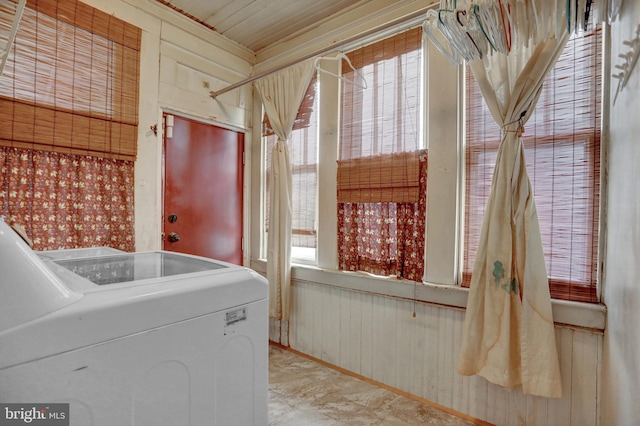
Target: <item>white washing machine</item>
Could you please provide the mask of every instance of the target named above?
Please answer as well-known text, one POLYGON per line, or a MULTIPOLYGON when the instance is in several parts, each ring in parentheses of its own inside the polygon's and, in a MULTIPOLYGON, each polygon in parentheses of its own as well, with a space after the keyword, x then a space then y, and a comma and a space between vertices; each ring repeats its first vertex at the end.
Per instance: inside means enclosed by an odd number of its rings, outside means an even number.
POLYGON ((98 253, 94 250, 70 253, 35 253, 0 219, 0 401, 4 403, 70 403, 70 425, 147 425, 151 426, 212 425, 266 425, 268 409, 268 287, 265 279, 249 269, 194 256, 165 252, 134 253, 98 253))

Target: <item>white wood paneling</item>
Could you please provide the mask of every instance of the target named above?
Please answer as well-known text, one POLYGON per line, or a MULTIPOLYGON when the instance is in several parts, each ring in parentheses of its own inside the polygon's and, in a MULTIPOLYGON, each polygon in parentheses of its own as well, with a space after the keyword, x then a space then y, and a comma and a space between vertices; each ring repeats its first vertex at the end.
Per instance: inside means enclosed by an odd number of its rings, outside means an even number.
POLYGON ((488 390, 489 384, 488 382, 477 377, 472 377, 470 380, 469 403, 469 410, 468 414, 475 418, 484 419, 488 419, 488 390))
POLYGON ((547 418, 548 409, 547 399, 539 397, 531 396, 527 396, 527 404, 526 411, 527 415, 526 419, 525 424, 541 424, 542 420, 547 418))
MULTIPOLYGON (((210 76, 208 81, 210 88, 204 88, 201 80, 197 82, 198 92, 207 93, 210 91, 204 89, 218 90, 232 82, 242 79, 246 75, 230 68, 230 64, 225 64, 218 58, 214 60, 206 56, 203 56, 193 52, 185 50, 171 42, 163 41, 162 46, 161 55, 172 58, 178 63, 183 65, 188 64, 189 67, 210 76)), ((227 96, 227 94, 222 94, 219 98, 235 99, 238 95, 232 96, 227 96)), ((251 72, 247 69, 246 72, 251 72)))
POLYGON ((374 331, 373 324, 374 313, 373 306, 373 302, 374 296, 369 294, 361 294, 360 296, 362 304, 362 346, 361 353, 362 359, 360 371, 360 374, 366 377, 372 377, 372 373, 373 353, 374 349, 373 342, 374 331))
MULTIPOLYGON (((240 129, 247 129, 250 124, 250 87, 243 87, 235 91, 225 94, 214 100, 209 96, 209 92, 225 86, 231 81, 241 79, 242 75, 237 71, 230 70, 241 62, 236 59, 225 64, 224 55, 214 60, 208 56, 203 56, 202 47, 197 45, 188 51, 175 44, 175 38, 181 35, 186 38, 181 42, 186 43, 191 42, 193 37, 186 33, 175 30, 169 31, 172 42, 162 41, 160 55, 160 75, 159 102, 165 108, 175 111, 183 112, 194 117, 198 117, 234 127, 240 129)), ((249 69, 245 62, 243 67, 248 75, 249 69)))
POLYGON ((452 337, 453 321, 453 310, 449 309, 442 311, 437 307, 438 334, 437 346, 438 354, 437 361, 438 371, 437 377, 438 383, 438 390, 436 403, 448 407, 453 407, 453 341, 452 337))
POLYGON ((351 352, 356 345, 352 345, 350 342, 351 335, 350 326, 352 320, 351 315, 351 306, 355 298, 345 298, 340 305, 340 315, 339 319, 340 323, 339 344, 339 364, 344 365, 350 368, 351 352))
POLYGON ((306 302, 310 315, 310 322, 312 333, 310 337, 311 347, 311 354, 316 357, 323 359, 322 354, 322 341, 323 321, 322 312, 322 287, 307 285, 307 289, 310 290, 309 294, 312 298, 306 302))
MULTIPOLYGON (((605 373, 602 388, 602 425, 620 425, 637 424, 640 420, 640 405, 637 400, 640 390, 640 288, 637 281, 640 274, 640 216, 640 169, 637 164, 640 157, 640 145, 637 138, 640 133, 640 121, 637 116, 640 106, 640 65, 636 65, 625 87, 604 117, 603 130, 605 137, 602 144, 608 154, 606 174, 608 195, 604 204, 608 218, 603 235, 606 242, 602 256, 604 260, 603 300, 609 308, 603 358, 605 373)), ((620 63, 619 55, 628 53, 631 47, 625 43, 635 38, 640 20, 640 1, 616 2, 622 4, 619 18, 611 26, 610 50, 612 67, 620 63)), ((605 90, 612 101, 618 82, 614 78, 611 82, 611 90, 605 90)))
POLYGON ((599 358, 600 351, 596 348, 591 348, 591 341, 589 337, 586 333, 573 331, 573 347, 572 368, 583 373, 583 374, 571 374, 572 389, 571 410, 571 425, 575 426, 589 424, 591 419, 597 418, 597 399, 590 404, 584 404, 581 402, 593 397, 597 397, 598 391, 598 382, 595 374, 584 374, 586 372, 593 372, 597 371, 599 364, 599 358))
POLYGON ((435 305, 421 304, 422 310, 424 310, 425 320, 424 326, 425 328, 425 352, 423 356, 423 372, 424 370, 423 385, 424 391, 423 396, 430 401, 437 402, 439 389, 438 384, 438 359, 439 351, 437 350, 439 341, 439 334, 438 309, 435 305))
POLYGON ((397 378, 395 386, 407 390, 412 388, 412 378, 417 372, 412 367, 412 359, 415 353, 414 330, 415 319, 411 316, 413 311, 410 301, 398 300, 397 303, 398 308, 397 313, 396 355, 397 361, 397 378))
POLYGON ((598 426, 598 396, 602 334, 588 330, 558 327, 556 331, 564 390, 562 399, 549 399, 524 395, 520 390, 509 392, 477 376, 461 377, 456 370, 465 312, 460 309, 422 303, 415 304, 416 317, 412 317, 414 301, 382 296, 309 282, 294 282, 293 291, 295 302, 290 324, 292 348, 363 376, 479 419, 498 425, 569 425, 598 426))
POLYGON ((357 294, 350 298, 350 312, 349 310, 350 320, 344 329, 344 334, 348 334, 348 349, 341 346, 341 351, 348 352, 348 359, 346 364, 346 368, 359 374, 361 370, 362 348, 362 294, 357 294))
POLYGON ((426 351, 427 342, 425 338, 425 331, 426 317, 424 314, 424 305, 411 302, 411 311, 416 315, 411 322, 411 326, 407 332, 411 343, 410 348, 410 356, 406 369, 410 374, 408 389, 409 393, 416 395, 423 395, 423 385, 424 369, 423 356, 426 351))
POLYGON ((335 13, 340 12, 362 0, 324 0, 320 2, 316 0, 275 0, 267 1, 245 0, 172 0, 171 5, 215 28, 218 32, 255 51, 279 40, 287 38, 293 34, 308 27, 313 27, 320 21, 335 13))
POLYGON ((161 37, 163 41, 170 42, 181 47, 182 49, 193 53, 204 58, 208 58, 213 61, 225 66, 230 70, 235 71, 241 75, 246 76, 250 73, 253 63, 244 59, 227 51, 224 47, 220 47, 183 29, 168 22, 163 22, 161 37))
MULTIPOLYGON (((342 288, 348 290, 393 297, 410 300, 415 299, 430 304, 450 306, 465 309, 469 290, 460 286, 444 285, 438 285, 428 282, 423 282, 414 287, 414 283, 404 280, 399 280, 394 277, 374 277, 368 274, 338 271, 329 267, 311 267, 293 264, 292 273, 294 281, 323 284, 342 288)), ((597 304, 563 301, 552 298, 552 305, 554 321, 558 324, 568 325, 588 329, 604 330, 607 317, 607 308, 602 304, 597 304)), ((250 264, 253 270, 266 274, 266 261, 253 258, 250 264)))
POLYGON ((208 80, 214 89, 249 76, 256 58, 253 52, 156 2, 133 0, 82 0, 87 4, 119 18, 140 28, 142 32, 140 59, 140 101, 138 139, 138 156, 135 166, 135 178, 136 250, 141 251, 156 250, 161 247, 161 219, 162 191, 161 184, 162 132, 155 134, 150 130, 151 126, 160 124, 163 110, 169 109, 187 114, 192 117, 226 124, 230 127, 245 129, 250 128, 251 88, 244 88, 217 101, 208 97, 208 89, 203 87, 203 80, 208 80))
POLYGON ((321 348, 322 359, 332 364, 338 365, 339 361, 340 343, 340 313, 341 299, 339 296, 340 289, 326 286, 322 288, 322 320, 320 324, 322 332, 321 348))
POLYGON ((556 329, 556 339, 559 356, 562 380, 563 392, 562 398, 548 400, 548 412, 554 415, 549 417, 549 425, 556 425, 558 426, 570 424, 571 416, 572 374, 573 343, 572 340, 572 330, 563 328, 561 329, 556 329))
POLYGON ((196 118, 202 118, 242 130, 250 128, 251 90, 250 86, 245 86, 214 99, 209 96, 209 92, 217 90, 246 77, 251 73, 252 64, 243 59, 228 52, 226 50, 196 36, 183 29, 165 22, 162 26, 161 36, 159 101, 163 108, 185 113, 196 118))

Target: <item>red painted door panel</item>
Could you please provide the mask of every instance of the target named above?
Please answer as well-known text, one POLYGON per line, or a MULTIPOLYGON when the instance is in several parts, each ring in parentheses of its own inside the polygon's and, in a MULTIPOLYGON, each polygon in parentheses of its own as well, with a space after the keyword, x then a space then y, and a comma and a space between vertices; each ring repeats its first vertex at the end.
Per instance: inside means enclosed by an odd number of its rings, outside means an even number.
POLYGON ((174 116, 173 138, 165 138, 164 155, 164 212, 163 216, 164 250, 198 255, 242 265, 243 182, 243 166, 244 134, 180 117, 174 116))

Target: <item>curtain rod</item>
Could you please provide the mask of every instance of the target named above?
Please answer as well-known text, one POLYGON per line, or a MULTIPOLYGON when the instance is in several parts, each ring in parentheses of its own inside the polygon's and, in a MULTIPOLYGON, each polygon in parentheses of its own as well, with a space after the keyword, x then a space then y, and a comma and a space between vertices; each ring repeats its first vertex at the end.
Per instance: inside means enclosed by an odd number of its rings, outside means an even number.
POLYGON ((351 44, 365 38, 384 31, 388 29, 424 15, 428 9, 434 7, 434 3, 409 14, 385 24, 352 37, 350 37, 338 43, 318 50, 312 53, 284 64, 245 79, 230 85, 217 91, 210 91, 210 97, 214 98, 242 86, 253 82, 259 79, 276 72, 306 60, 337 49, 346 45, 351 44))

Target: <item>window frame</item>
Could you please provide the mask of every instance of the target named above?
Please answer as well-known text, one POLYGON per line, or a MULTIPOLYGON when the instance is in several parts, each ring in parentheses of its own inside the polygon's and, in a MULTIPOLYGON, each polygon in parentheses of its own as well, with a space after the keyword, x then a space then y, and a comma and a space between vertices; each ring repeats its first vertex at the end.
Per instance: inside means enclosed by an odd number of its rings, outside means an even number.
POLYGON ((27 1, 14 42, 9 51, 3 74, 0 78, 0 117, 15 124, 0 129, 0 145, 11 147, 129 160, 135 160, 137 155, 140 71, 140 55, 142 30, 114 16, 96 9, 77 0, 27 1), (62 37, 68 37, 65 43, 58 43, 62 37), (56 70, 55 76, 50 75, 51 68, 56 70))
MULTIPOLYGON (((314 266, 293 261, 291 270, 294 289, 299 285, 310 286, 317 291, 352 291, 394 298, 403 303, 425 303, 465 310, 469 289, 460 286, 463 242, 461 237, 464 213, 464 124, 464 67, 452 65, 428 40, 423 43, 425 63, 424 82, 424 129, 425 145, 429 150, 430 173, 427 185, 430 199, 438 202, 427 203, 427 233, 425 255, 428 265, 422 284, 388 277, 378 277, 363 273, 342 272, 337 270, 336 220, 330 210, 336 205, 336 166, 338 115, 339 79, 321 73, 319 77, 321 84, 320 108, 321 122, 319 126, 320 136, 318 182, 319 205, 322 209, 318 219, 318 262, 314 266)), ((606 321, 606 307, 601 304, 571 302, 551 299, 555 323, 603 331, 606 321)), ((262 239, 263 191, 251 191, 252 202, 262 207, 252 210, 251 223, 252 230, 250 267, 262 274, 266 274, 266 262, 262 239)), ((259 130, 254 130, 252 138, 252 187, 262 188, 263 173, 261 168, 263 151, 259 130)), ((421 17, 341 47, 347 50, 372 42, 421 22, 421 17)), ((606 169, 601 165, 600 186, 601 190, 600 205, 601 229, 598 250, 601 254, 603 250, 606 205, 606 169)), ((601 164, 606 164, 608 103, 603 102, 603 123, 601 137, 601 164)), ((261 101, 254 96, 252 112, 254 127, 261 122, 261 101)), ((609 28, 606 24, 604 31, 603 64, 607 64, 609 28)), ((338 61, 327 61, 326 68, 334 73, 340 73, 338 61)), ((608 99, 609 88, 606 83, 606 67, 603 82, 603 99, 608 99)), ((334 43, 327 38, 327 43, 334 43)))
MULTIPOLYGON (((320 116, 318 108, 319 102, 320 82, 315 73, 308 87, 306 94, 313 84, 315 86, 314 100, 312 105, 316 107, 310 112, 316 116, 316 124, 312 127, 315 131, 316 163, 309 163, 307 154, 308 150, 307 136, 310 126, 306 126, 298 128, 294 125, 292 133, 300 131, 306 135, 303 138, 305 142, 304 147, 305 155, 301 156, 304 158, 304 164, 294 164, 293 158, 291 161, 292 183, 295 185, 294 177, 296 173, 314 170, 316 178, 316 190, 314 220, 314 230, 308 231, 304 229, 291 228, 292 237, 295 235, 308 235, 316 237, 316 246, 313 250, 313 256, 295 256, 301 251, 296 249, 303 249, 306 247, 291 246, 291 256, 292 262, 309 265, 313 265, 317 264, 318 256, 318 246, 317 242, 318 234, 318 207, 319 203, 317 186, 319 170, 319 158, 318 153, 320 116)), ((260 103, 262 129, 260 133, 260 145, 262 149, 261 162, 261 171, 263 175, 261 190, 264 194, 263 210, 264 214, 261 220, 262 237, 261 252, 261 257, 266 258, 268 233, 268 225, 267 227, 269 202, 267 195, 267 190, 270 179, 270 168, 267 168, 267 161, 270 155, 268 151, 270 145, 269 138, 278 138, 274 134, 264 135, 265 131, 265 122, 269 123, 262 103, 260 103)))
MULTIPOLYGON (((551 299, 570 302, 600 303, 602 275, 600 265, 600 248, 603 244, 604 204, 606 197, 606 186, 604 182, 606 175, 604 159, 606 155, 604 143, 605 139, 603 120, 606 115, 608 106, 606 97, 604 95, 607 84, 607 76, 605 67, 609 26, 602 24, 589 37, 595 37, 602 44, 594 47, 595 66, 600 61, 600 71, 601 81, 595 85, 600 89, 599 111, 592 111, 599 127, 592 127, 572 132, 562 132, 541 136, 535 136, 535 145, 573 145, 576 141, 583 140, 587 150, 586 155, 588 167, 586 167, 589 182, 595 182, 598 175, 599 179, 598 184, 589 186, 589 206, 585 223, 593 223, 595 211, 599 216, 594 236, 592 225, 587 236, 588 244, 586 257, 593 260, 592 271, 587 273, 589 282, 584 283, 552 276, 548 270, 551 299), (599 192, 594 200, 595 191, 599 192)), ((463 169, 465 175, 470 167, 468 154, 481 153, 469 149, 467 145, 467 117, 468 89, 465 84, 461 99, 465 113, 462 158, 464 162, 463 169)), ((467 242, 465 237, 469 220, 467 211, 469 191, 466 187, 461 192, 461 203, 466 207, 460 218, 462 225, 459 237, 462 248, 467 242)), ((466 249, 461 251, 460 262, 460 275, 459 286, 469 288, 472 263, 469 270, 465 270, 465 257, 467 253, 466 249)), ((488 147, 488 151, 497 152, 501 140, 492 138, 482 143, 488 147)), ((523 138, 525 152, 532 149, 530 145, 534 137, 525 131, 523 138)), ((465 186, 467 180, 464 174, 460 181, 465 186)), ((490 129, 486 136, 494 137, 490 129)), ((470 164, 479 164, 476 160, 470 164)), ((465 76, 465 83, 469 80, 465 76)), ((545 252, 545 259, 549 255, 545 252)), ((468 67, 463 67, 469 72, 468 67)), ((496 136, 501 136, 500 131, 496 136)), ((524 155, 529 159, 529 154, 524 155)))
POLYGON ((424 273, 424 230, 420 237, 406 237, 426 226, 426 193, 420 194, 426 175, 426 156, 424 130, 424 73, 425 39, 421 26, 414 26, 352 50, 347 53, 354 68, 348 75, 358 72, 367 80, 367 89, 352 85, 343 86, 339 97, 341 142, 338 151, 339 244, 338 269, 401 277, 406 279, 423 281, 424 273), (383 220, 370 220, 374 211, 382 215, 383 220))
MULTIPOLYGON (((595 137, 598 140, 594 143, 601 143, 602 139, 601 133, 595 136, 593 132, 585 131, 569 134, 562 134, 551 136, 536 138, 536 145, 545 144, 543 145, 559 144, 566 145, 573 144, 575 139, 589 140, 595 137)), ((589 284, 583 286, 565 279, 557 278, 549 275, 549 285, 552 298, 559 300, 566 300, 557 295, 570 292, 563 289, 571 287, 590 288, 589 284)), ((461 265, 461 279, 458 285, 467 289, 470 281, 470 272, 464 270, 464 266, 461 265)), ((595 174, 594 172, 595 156, 593 152, 589 152, 587 156, 590 166, 588 167, 590 180, 593 180, 595 174)), ((492 152, 497 152, 500 142, 496 140, 492 139, 484 142, 492 152)), ((472 151, 472 157, 476 158, 480 155, 479 151, 472 151)), ((469 156, 465 155, 465 167, 469 167, 468 162, 469 156)), ((460 218, 463 222, 467 221, 466 213, 460 218)), ((593 212, 595 208, 592 204, 589 209, 589 212, 593 212)), ((480 161, 471 161, 472 164, 478 164, 480 161)), ((590 246, 591 250, 597 250, 597 247, 590 246)), ((593 201, 593 195, 589 199, 591 204, 593 201)), ((589 217, 586 222, 590 222, 593 218, 589 217)), ((466 201, 467 192, 463 196, 466 201)), ((464 239, 464 232, 460 239, 464 239)), ((602 198, 602 192, 598 198, 602 198)), ((527 150, 525 141, 525 151, 527 150)), ((595 188, 590 187, 591 191, 595 188)))
MULTIPOLYGON (((319 216, 317 264, 309 265, 293 261, 292 274, 294 281, 323 284, 340 288, 450 306, 465 309, 468 289, 460 286, 462 270, 462 237, 464 214, 464 115, 464 67, 451 65, 426 38, 423 42, 424 55, 424 109, 423 120, 425 145, 429 150, 429 161, 432 165, 427 184, 430 199, 439 201, 427 203, 426 257, 428 261, 423 281, 418 285, 400 280, 374 276, 364 273, 349 273, 337 271, 336 234, 335 221, 330 210, 336 204, 335 187, 338 118, 337 111, 339 85, 336 78, 321 73, 320 137, 318 205, 322 208, 319 216)), ((578 303, 552 299, 555 322, 597 329, 603 329, 606 315, 603 305, 578 303)), ((417 19, 403 25, 344 46, 343 51, 361 46, 415 25, 417 19)), ((250 266, 259 271, 266 271, 262 241, 253 245, 250 266)), ((606 199, 605 170, 601 165, 600 186, 600 203, 601 227, 604 226, 603 208, 606 199)), ((602 127, 600 160, 603 165, 606 157, 606 124, 602 127)), ((607 24, 603 28, 603 54, 606 58, 609 28, 607 24)), ((252 218, 253 230, 262 230, 255 214, 252 218)), ((597 250, 603 247, 604 234, 601 229, 597 250)), ((262 146, 257 141, 255 155, 261 155, 262 146)), ((604 98, 602 119, 606 118, 607 104, 604 98)), ((602 87, 606 89, 608 78, 605 71, 602 87)), ((261 110, 259 101, 254 101, 254 111, 261 110)), ((254 121, 259 121, 258 112, 254 112, 254 121)), ((253 199, 259 199, 264 195, 258 192, 253 199)), ((331 71, 338 73, 340 68, 336 65, 331 71)))

